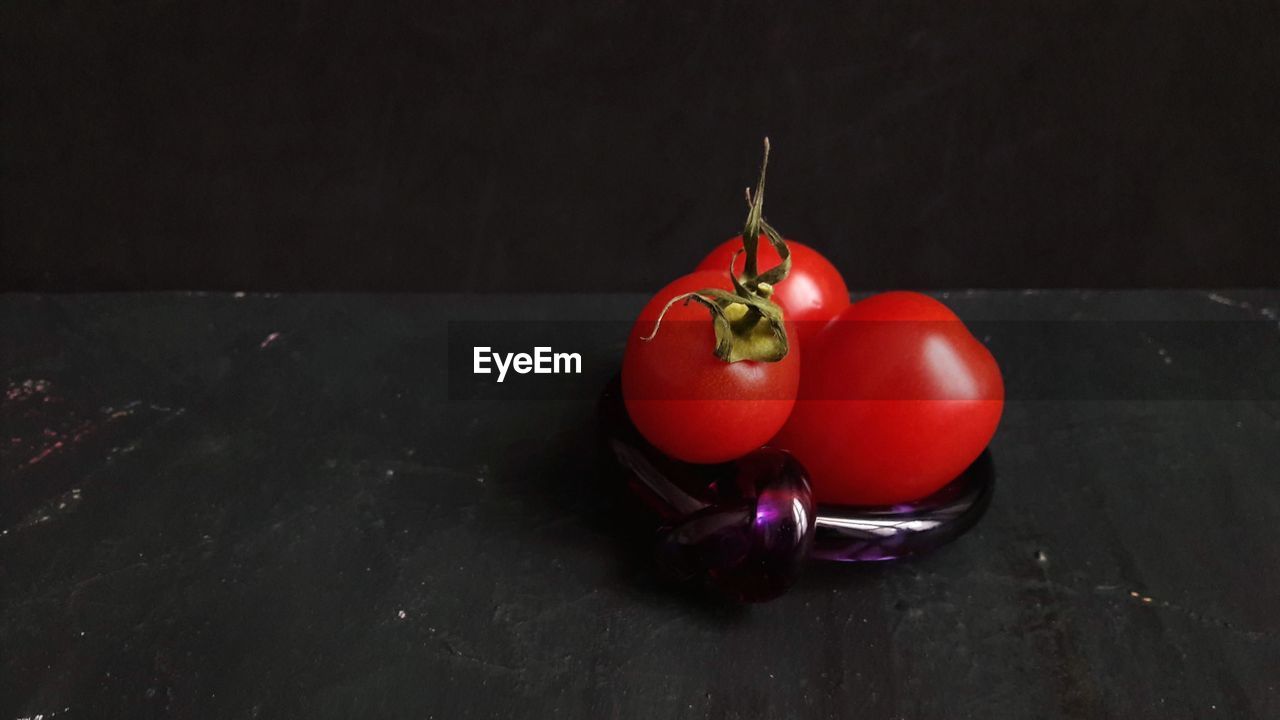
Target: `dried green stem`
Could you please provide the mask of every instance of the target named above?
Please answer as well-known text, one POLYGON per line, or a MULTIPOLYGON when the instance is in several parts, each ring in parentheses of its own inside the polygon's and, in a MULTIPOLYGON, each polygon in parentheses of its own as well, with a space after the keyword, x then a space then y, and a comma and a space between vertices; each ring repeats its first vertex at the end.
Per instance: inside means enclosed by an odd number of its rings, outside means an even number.
POLYGON ((734 292, 711 288, 683 294, 671 299, 663 308, 650 334, 640 339, 650 341, 655 337, 663 319, 672 306, 679 302, 695 301, 707 307, 711 313, 717 341, 715 355, 728 363, 743 360, 775 362, 785 357, 789 349, 781 308, 770 300, 775 285, 787 278, 791 264, 790 253, 784 238, 762 217, 766 173, 770 148, 770 141, 766 137, 760 175, 753 193, 749 187, 746 193, 749 210, 742 236, 743 249, 734 253, 729 270, 734 292), (758 268, 758 240, 763 233, 780 257, 780 263, 761 274, 758 268), (740 276, 733 271, 739 254, 745 254, 743 272, 740 276))

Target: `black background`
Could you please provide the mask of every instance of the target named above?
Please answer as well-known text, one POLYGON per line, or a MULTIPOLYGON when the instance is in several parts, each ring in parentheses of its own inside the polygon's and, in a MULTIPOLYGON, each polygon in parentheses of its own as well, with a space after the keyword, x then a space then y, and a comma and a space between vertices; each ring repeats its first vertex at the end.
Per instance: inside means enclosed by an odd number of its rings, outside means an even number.
POLYGON ((737 229, 764 133, 776 143, 768 215, 785 233, 819 247, 842 268, 852 287, 1257 286, 1280 278, 1280 42, 1280 11, 1274 3, 1028 3, 862 2, 833 7, 780 3, 457 2, 340 4, 324 3, 52 2, 24 0, 0 8, 3 25, 3 258, 0 281, 8 289, 653 290, 737 229))

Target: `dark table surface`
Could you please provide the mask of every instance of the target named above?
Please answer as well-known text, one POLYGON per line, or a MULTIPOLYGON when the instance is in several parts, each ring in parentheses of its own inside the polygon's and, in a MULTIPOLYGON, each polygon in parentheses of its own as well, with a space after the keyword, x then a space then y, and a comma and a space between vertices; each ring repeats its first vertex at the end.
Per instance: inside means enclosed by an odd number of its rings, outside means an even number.
POLYGON ((599 449, 593 404, 621 354, 623 324, 580 334, 585 371, 540 394, 516 385, 469 386, 448 358, 462 320, 624 320, 640 307, 640 296, 282 296, 184 295, 6 296, 0 298, 0 359, 7 384, 0 415, 0 719, 19 717, 822 717, 909 718, 1280 717, 1280 291, 1160 292, 942 292, 994 351, 1006 372, 1010 400, 992 450, 1000 475, 994 503, 978 527, 949 547, 909 562, 871 566, 813 565, 788 595, 764 606, 725 605, 657 583, 616 520, 621 509, 599 449))

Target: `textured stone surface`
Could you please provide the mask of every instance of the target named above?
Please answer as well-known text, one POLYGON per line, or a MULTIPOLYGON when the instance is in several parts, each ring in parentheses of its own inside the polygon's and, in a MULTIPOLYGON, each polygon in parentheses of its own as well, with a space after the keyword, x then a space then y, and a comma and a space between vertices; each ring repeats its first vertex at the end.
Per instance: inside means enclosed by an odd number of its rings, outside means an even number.
POLYGON ((1280 541, 1280 386, 1279 291, 954 293, 939 295, 980 331, 1006 370, 1011 402, 993 445, 1001 483, 987 514, 971 532, 940 550, 905 563, 813 566, 783 598, 746 609, 673 593, 650 576, 644 550, 632 543, 622 503, 598 482, 604 466, 594 404, 616 365, 625 331, 583 337, 584 375, 547 377, 566 384, 552 396, 533 398, 491 383, 452 400, 445 364, 446 319, 627 319, 644 301, 638 296, 483 298, 379 296, 5 296, 0 299, 0 366, 7 384, 0 420, 0 716, 189 717, 696 717, 1127 718, 1280 716, 1280 541), (1024 321, 1046 321, 1030 338, 1024 321), (1079 329, 1108 322, 1098 336, 1079 329))

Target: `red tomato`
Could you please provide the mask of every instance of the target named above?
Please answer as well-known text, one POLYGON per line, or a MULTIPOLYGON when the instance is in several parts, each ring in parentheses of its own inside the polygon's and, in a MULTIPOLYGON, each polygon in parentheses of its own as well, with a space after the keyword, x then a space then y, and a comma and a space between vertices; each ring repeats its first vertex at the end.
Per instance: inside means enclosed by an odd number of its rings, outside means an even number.
MULTIPOLYGON (((772 300, 782 307, 786 319, 797 327, 800 345, 808 342, 824 325, 849 304, 849 291, 839 271, 822 255, 815 250, 798 242, 787 240, 791 255, 792 267, 788 277, 776 285, 772 300)), ((718 246, 697 266, 697 270, 715 270, 727 274, 733 254, 743 248, 741 234, 718 246)), ((761 272, 780 263, 777 252, 762 233, 758 246, 757 264, 761 272)), ((734 264, 734 272, 740 275, 746 259, 740 255, 734 264)))
POLYGON ((913 292, 889 292, 852 304, 829 323, 805 349, 804 372, 795 410, 773 445, 791 451, 810 473, 816 502, 845 505, 884 505, 920 499, 940 489, 974 461, 991 440, 1003 411, 1003 379, 993 356, 945 305, 929 297, 913 292))
POLYGON ((641 312, 628 338, 622 369, 623 398, 630 417, 643 436, 666 455, 695 464, 730 461, 760 447, 779 431, 792 409, 799 383, 799 361, 796 346, 779 362, 738 361, 730 364, 714 356, 716 341, 709 309, 694 302, 672 305, 653 339, 646 341, 641 338, 650 334, 664 306, 675 296, 705 288, 732 289, 727 273, 695 272, 678 279, 659 291, 641 312))

